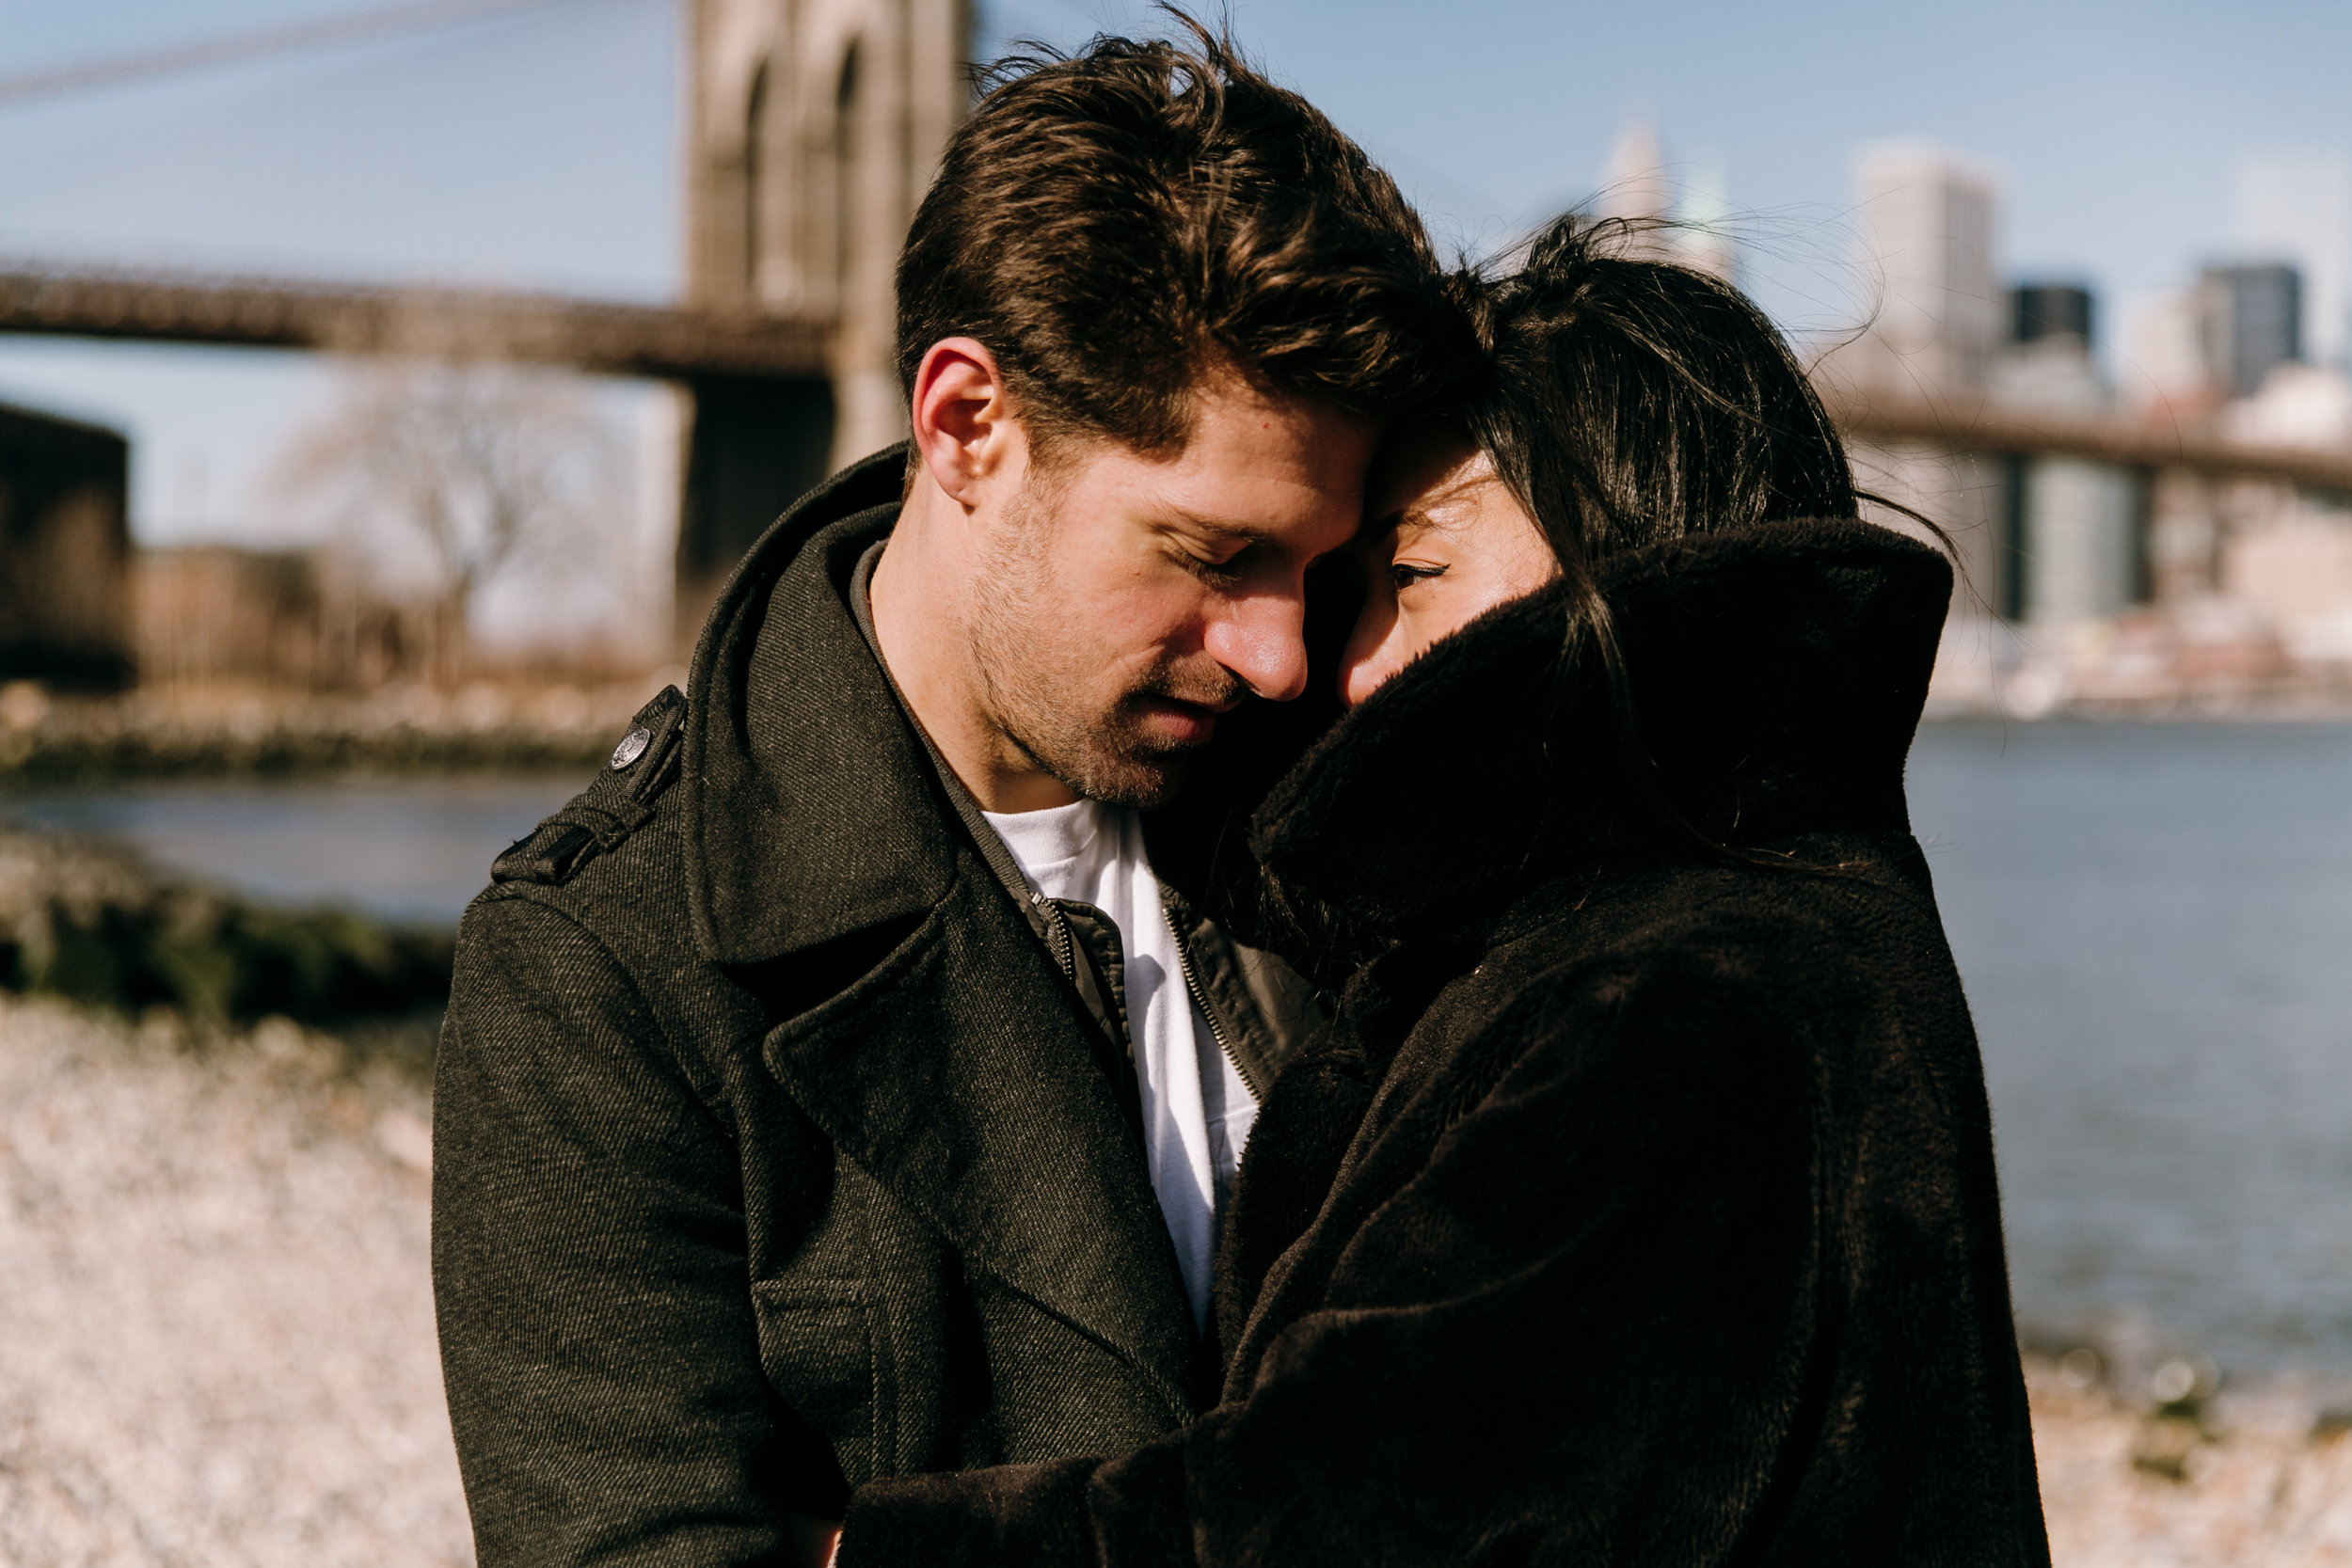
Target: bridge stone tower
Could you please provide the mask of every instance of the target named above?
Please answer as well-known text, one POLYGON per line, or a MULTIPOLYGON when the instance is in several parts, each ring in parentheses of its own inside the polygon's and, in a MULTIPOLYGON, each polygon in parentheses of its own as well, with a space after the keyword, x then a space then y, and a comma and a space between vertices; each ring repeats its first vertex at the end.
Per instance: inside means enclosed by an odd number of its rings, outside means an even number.
POLYGON ((830 375, 820 382, 708 377, 695 382, 678 559, 682 624, 691 626, 740 553, 789 500, 833 469, 904 436, 905 418, 893 360, 894 266, 907 226, 970 99, 968 0, 689 0, 691 98, 688 152, 688 302, 709 309, 759 310, 823 326, 830 335, 830 375))

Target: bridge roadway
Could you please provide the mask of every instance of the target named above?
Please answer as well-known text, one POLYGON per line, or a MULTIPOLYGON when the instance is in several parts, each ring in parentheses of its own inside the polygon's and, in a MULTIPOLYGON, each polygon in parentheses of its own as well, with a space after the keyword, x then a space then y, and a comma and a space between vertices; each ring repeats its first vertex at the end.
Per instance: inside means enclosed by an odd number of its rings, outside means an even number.
POLYGON ((806 380, 827 374, 830 326, 790 317, 594 301, 543 293, 118 271, 71 270, 0 263, 0 332, 332 352, 505 360, 563 366, 596 372, 691 381, 718 377, 806 380))
POLYGON ((1881 443, 1917 443, 1963 452, 2077 457, 2128 467, 2185 470, 2216 479, 2247 478, 2279 481, 2313 490, 2352 494, 2352 451, 2233 442, 2208 431, 2178 424, 1996 406, 1988 403, 1839 396, 1824 388, 1824 401, 1833 419, 1849 436, 1881 443))
MULTIPOLYGON (((830 326, 821 322, 761 313, 601 302, 544 293, 47 267, 0 262, 0 332, 336 352, 513 360, 688 382, 809 382, 828 373, 830 326)), ((2074 456, 2128 467, 2276 480, 2324 491, 2352 493, 2352 453, 2239 444, 2185 427, 1953 402, 1832 395, 1829 411, 1849 436, 1870 441, 1924 443, 1958 451, 2074 456)))

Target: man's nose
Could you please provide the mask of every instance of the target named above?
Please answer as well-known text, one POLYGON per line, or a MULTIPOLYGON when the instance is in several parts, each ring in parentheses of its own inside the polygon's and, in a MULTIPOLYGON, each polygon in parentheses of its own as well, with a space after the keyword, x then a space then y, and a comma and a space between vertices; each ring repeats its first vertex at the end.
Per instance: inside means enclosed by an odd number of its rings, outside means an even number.
POLYGON ((1309 660, 1303 639, 1304 614, 1303 592, 1252 595, 1228 602, 1208 626, 1204 640, 1205 650, 1261 697, 1279 702, 1292 701, 1304 692, 1309 676, 1309 660))

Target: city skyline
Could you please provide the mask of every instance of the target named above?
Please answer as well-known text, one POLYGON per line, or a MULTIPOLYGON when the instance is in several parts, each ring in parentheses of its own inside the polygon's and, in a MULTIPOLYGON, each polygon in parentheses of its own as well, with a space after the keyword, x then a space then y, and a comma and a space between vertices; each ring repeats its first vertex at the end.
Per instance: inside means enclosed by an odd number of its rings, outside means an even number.
MULTIPOLYGON (((1262 0, 1232 8, 1243 41, 1391 165, 1446 242, 1488 249, 1548 211, 1590 195, 1627 120, 1645 116, 1677 157, 1723 186, 1752 238, 1741 277, 1793 331, 1816 331, 1851 320, 1850 161, 1865 140, 1917 134, 1992 166, 2000 190, 1999 277, 2084 278, 2097 290, 2108 341, 2138 297, 2189 281, 2203 261, 2237 254, 2235 172, 2249 159, 2339 154, 2352 144, 2352 110, 2316 80, 2352 40, 2352 20, 2315 7, 2265 7, 2222 18, 2193 8, 2080 7, 1888 16, 1852 5, 1812 6, 1768 20, 1713 5, 1629 18, 1592 8, 1454 7, 1436 28, 1425 8, 1262 0), (2072 82, 2072 101, 2051 103, 2053 82, 2072 82)), ((445 31, 0 110, 0 251, 80 259, 549 286, 625 297, 661 297, 680 280, 675 23, 665 0, 580 0, 445 31)), ((294 525, 254 493, 271 432, 326 395, 328 368, 281 357, 18 341, 0 341, 0 396, 125 425, 140 445, 132 511, 144 536, 166 539, 239 529, 279 538, 294 525)), ((20 71, 351 8, 304 0, 223 0, 198 8, 135 0, 92 16, 0 0, 0 70, 20 71)), ((1143 7, 1080 0, 1003 0, 983 9, 983 47, 1019 32, 1070 45, 1095 28, 1148 25, 1143 7)))

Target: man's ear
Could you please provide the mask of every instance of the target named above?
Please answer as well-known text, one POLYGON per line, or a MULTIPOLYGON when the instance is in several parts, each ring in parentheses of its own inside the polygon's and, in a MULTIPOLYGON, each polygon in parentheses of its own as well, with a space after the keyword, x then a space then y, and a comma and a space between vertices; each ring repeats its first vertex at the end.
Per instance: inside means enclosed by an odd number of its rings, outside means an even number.
POLYGON ((1025 433, 1012 414, 1001 373, 990 350, 970 338, 949 338, 931 345, 921 362, 913 387, 910 411, 913 442, 931 480, 941 491, 967 508, 976 505, 986 481, 1009 469, 1025 451, 1025 433))

